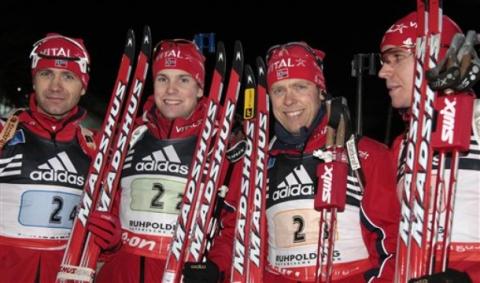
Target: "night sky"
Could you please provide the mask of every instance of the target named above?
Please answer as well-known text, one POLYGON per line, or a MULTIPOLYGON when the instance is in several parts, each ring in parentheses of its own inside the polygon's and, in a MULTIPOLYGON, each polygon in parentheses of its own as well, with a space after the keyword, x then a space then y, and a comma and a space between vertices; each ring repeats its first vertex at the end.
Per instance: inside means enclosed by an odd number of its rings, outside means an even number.
MULTIPOLYGON (((82 105, 98 115, 103 116, 104 105, 109 99, 115 78, 127 29, 133 28, 139 40, 144 24, 151 26, 153 42, 169 38, 192 38, 197 33, 216 33, 216 39, 225 42, 230 59, 234 40, 239 39, 243 44, 247 63, 254 64, 256 56, 264 56, 267 49, 272 45, 292 41, 306 41, 313 47, 326 51, 325 70, 328 90, 333 94, 347 97, 354 117, 355 113, 356 79, 351 77, 351 61, 354 54, 377 52, 379 42, 385 30, 399 18, 416 8, 416 2, 411 0, 317 1, 313 0, 251 1, 157 1, 129 1, 128 5, 102 1, 39 1, 32 3, 7 0, 0 3, 0 96, 7 96, 15 103, 22 103, 26 94, 30 92, 31 82, 28 57, 32 44, 49 32, 58 32, 67 36, 83 38, 91 56, 91 77, 88 93, 82 100, 82 105)), ((364 134, 383 141, 385 132, 389 100, 383 81, 365 73, 363 82, 364 86, 363 129, 364 134)), ((473 29, 480 31, 480 0, 444 0, 444 13, 453 18, 464 30, 473 29)), ((398 115, 394 114, 393 135, 402 130, 398 115)), ((150 77, 144 96, 150 95, 152 83, 150 77)), ((207 55, 208 60, 212 60, 214 55, 207 55)))

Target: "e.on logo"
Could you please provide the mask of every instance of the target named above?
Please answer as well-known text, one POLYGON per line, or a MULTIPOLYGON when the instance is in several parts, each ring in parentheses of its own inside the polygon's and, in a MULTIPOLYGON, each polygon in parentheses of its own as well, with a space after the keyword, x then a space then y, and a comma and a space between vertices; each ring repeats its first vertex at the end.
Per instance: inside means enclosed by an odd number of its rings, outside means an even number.
POLYGON ((124 232, 122 235, 123 244, 125 244, 131 247, 134 247, 143 249, 147 249, 151 251, 153 251, 155 247, 155 241, 151 240, 146 240, 136 236, 129 237, 128 233, 124 232))

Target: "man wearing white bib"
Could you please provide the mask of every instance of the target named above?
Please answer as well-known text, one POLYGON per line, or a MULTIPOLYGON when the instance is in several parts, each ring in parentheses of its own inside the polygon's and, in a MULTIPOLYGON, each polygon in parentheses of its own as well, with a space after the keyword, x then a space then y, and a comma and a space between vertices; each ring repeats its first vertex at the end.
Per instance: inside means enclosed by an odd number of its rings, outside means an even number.
POLYGON ((86 111, 76 105, 86 92, 89 79, 89 56, 81 39, 75 39, 56 34, 49 34, 36 43, 30 55, 32 62, 31 67, 34 93, 30 97, 30 108, 16 110, 8 120, 2 120, 0 127, 0 270, 2 282, 54 282, 68 240, 89 165, 95 147, 92 133, 78 125, 86 115, 86 111))
MULTIPOLYGON (((325 105, 326 87, 323 71, 324 53, 307 45, 303 42, 293 42, 270 48, 267 57, 268 70, 267 80, 272 108, 276 121, 274 125, 275 136, 272 140, 269 162, 269 189, 267 193, 267 228, 268 232, 267 269, 264 274, 264 282, 311 282, 315 280, 320 214, 313 208, 318 179, 315 168, 323 161, 313 155, 314 150, 325 149, 327 120, 325 105)), ((337 213, 337 224, 334 228, 333 272, 332 277, 333 282, 392 282, 399 214, 399 204, 395 197, 395 190, 390 156, 386 147, 370 139, 362 137, 358 143, 360 161, 364 177, 364 190, 359 184, 360 180, 349 172, 347 182, 345 211, 337 213)))

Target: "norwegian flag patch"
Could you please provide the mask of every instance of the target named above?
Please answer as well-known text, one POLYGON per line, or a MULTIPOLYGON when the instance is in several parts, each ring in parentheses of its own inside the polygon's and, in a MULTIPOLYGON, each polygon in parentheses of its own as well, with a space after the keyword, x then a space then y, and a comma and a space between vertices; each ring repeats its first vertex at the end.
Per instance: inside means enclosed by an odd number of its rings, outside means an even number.
POLYGON ((68 64, 67 60, 56 59, 55 62, 55 66, 58 67, 66 68, 68 64))
POLYGON ((166 58, 165 62, 165 66, 168 67, 176 66, 176 58, 166 58))
POLYGON ((288 78, 289 75, 288 68, 283 68, 276 71, 277 80, 284 79, 284 78, 288 78))

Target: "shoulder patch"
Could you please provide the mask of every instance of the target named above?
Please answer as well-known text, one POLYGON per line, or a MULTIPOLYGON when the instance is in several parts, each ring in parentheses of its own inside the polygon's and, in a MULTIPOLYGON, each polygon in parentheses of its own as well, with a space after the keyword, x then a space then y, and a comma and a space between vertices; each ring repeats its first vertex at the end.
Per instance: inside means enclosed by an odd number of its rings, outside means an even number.
POLYGON ((83 137, 83 142, 85 142, 86 146, 93 151, 95 151, 97 147, 95 141, 94 134, 91 130, 84 127, 80 126, 80 132, 82 139, 83 137))
POLYGON ((269 157, 267 168, 267 170, 273 168, 275 163, 275 157, 269 157))
POLYGON ((140 127, 135 128, 132 134, 130 141, 130 148, 134 148, 133 147, 141 138, 148 129, 149 128, 145 125, 138 126, 140 127))
POLYGON ((18 144, 25 143, 25 136, 23 130, 24 129, 21 129, 17 130, 13 137, 12 137, 8 143, 8 145, 12 146, 18 144))

